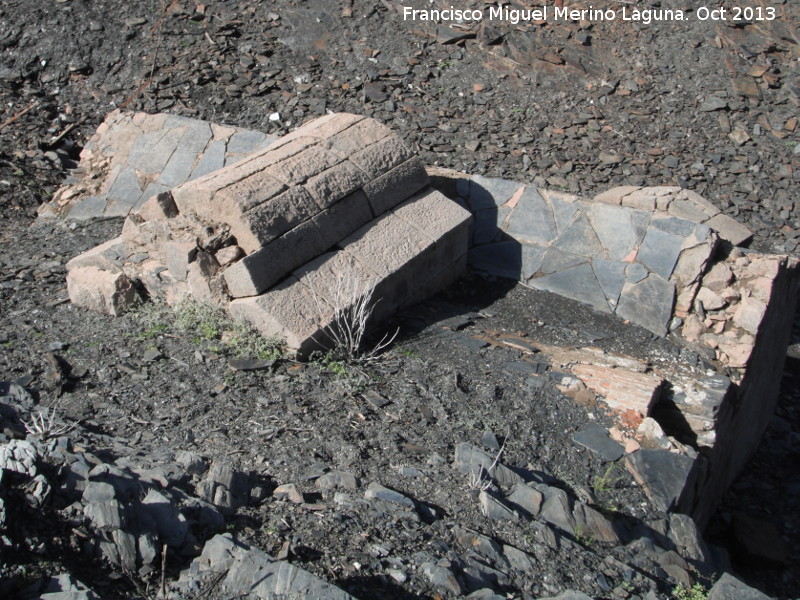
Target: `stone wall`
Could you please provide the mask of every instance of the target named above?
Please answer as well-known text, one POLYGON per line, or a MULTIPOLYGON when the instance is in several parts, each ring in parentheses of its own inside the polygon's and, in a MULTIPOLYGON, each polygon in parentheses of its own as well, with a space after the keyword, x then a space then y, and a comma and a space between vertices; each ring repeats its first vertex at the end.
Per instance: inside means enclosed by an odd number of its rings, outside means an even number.
POLYGON ((739 247, 750 239, 751 232, 694 192, 676 187, 618 187, 588 198, 539 189, 516 182, 431 169, 434 185, 472 211, 475 219, 470 235, 470 265, 493 275, 518 279, 523 284, 578 300, 601 312, 613 313, 660 336, 669 335, 715 367, 717 374, 700 377, 680 368, 643 373, 645 366, 602 365, 587 356, 555 354, 576 379, 562 383, 563 392, 576 398, 585 385, 619 415, 621 426, 629 428, 627 465, 658 507, 690 513, 702 527, 707 523, 725 491, 754 452, 775 409, 782 370, 800 284, 800 263, 791 257, 764 255, 739 247))

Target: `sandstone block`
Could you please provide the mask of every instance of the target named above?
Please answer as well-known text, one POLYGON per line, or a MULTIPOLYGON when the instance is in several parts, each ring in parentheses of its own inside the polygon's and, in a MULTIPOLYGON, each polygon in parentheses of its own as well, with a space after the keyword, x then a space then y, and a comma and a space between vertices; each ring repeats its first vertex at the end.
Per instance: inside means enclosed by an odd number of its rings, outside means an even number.
POLYGON ((224 276, 230 295, 235 298, 257 295, 265 291, 287 274, 325 251, 324 239, 312 221, 306 221, 263 247, 259 250, 245 257, 225 270, 224 276))
POLYGON ((115 316, 123 314, 139 301, 140 297, 132 282, 122 271, 103 270, 95 266, 82 266, 70 270, 67 276, 67 286, 70 299, 73 304, 115 316))
POLYGON ((378 216, 427 186, 429 182, 429 177, 424 167, 419 159, 414 158, 395 167, 389 171, 365 184, 364 191, 369 201, 374 216, 378 216))
POLYGON ((178 209, 170 192, 164 192, 149 198, 139 209, 136 213, 144 220, 152 220, 173 218, 178 215, 178 209))
POLYGON ((319 231, 326 249, 332 247, 349 235, 372 220, 372 213, 366 196, 362 190, 358 190, 337 202, 315 216, 313 220, 319 231))
POLYGON ((332 318, 334 310, 319 297, 315 297, 313 293, 294 276, 290 276, 282 283, 263 295, 233 300, 229 305, 230 313, 247 321, 265 337, 284 339, 288 347, 302 353, 306 353, 322 345, 324 338, 322 322, 328 323, 332 318))
POLYGON ((395 136, 391 136, 368 146, 362 150, 350 156, 350 160, 358 167, 367 173, 370 179, 378 177, 402 163, 412 159, 414 155, 404 142, 395 136))
POLYGON ((752 233, 748 228, 737 221, 726 215, 718 214, 707 221, 706 224, 717 232, 721 238, 725 239, 735 246, 739 246, 747 241, 752 237, 752 233))
POLYGON ((361 188, 370 181, 367 174, 350 162, 343 162, 309 179, 305 184, 305 188, 315 200, 320 208, 327 208, 341 199, 361 188))
POLYGON ((239 246, 250 254, 310 218, 319 210, 313 198, 301 187, 292 187, 256 207, 249 210, 239 217, 230 219, 230 231, 236 238, 239 246))
POLYGON ((622 199, 632 193, 642 188, 635 186, 618 186, 595 196, 593 200, 596 202, 618 205, 622 203, 622 199))

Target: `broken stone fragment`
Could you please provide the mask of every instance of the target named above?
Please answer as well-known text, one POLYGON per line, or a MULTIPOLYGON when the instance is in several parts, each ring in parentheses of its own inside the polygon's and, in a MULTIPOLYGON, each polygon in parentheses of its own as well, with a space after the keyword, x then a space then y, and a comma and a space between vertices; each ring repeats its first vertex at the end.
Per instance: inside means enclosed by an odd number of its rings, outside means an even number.
POLYGON ((121 271, 114 272, 90 266, 71 269, 67 276, 67 287, 71 302, 79 306, 114 316, 118 316, 129 310, 141 300, 141 296, 131 280, 121 271))

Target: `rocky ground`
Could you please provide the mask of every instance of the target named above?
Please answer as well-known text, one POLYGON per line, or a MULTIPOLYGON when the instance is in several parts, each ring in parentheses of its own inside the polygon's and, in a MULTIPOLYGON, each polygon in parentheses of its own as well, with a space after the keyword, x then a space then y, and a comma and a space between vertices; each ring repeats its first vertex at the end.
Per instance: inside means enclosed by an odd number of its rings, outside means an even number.
MULTIPOLYGON (((753 248, 797 255, 800 206, 795 200, 800 152, 796 118, 800 89, 797 5, 774 1, 779 19, 759 22, 709 22, 488 24, 453 27, 402 20, 399 2, 298 0, 218 2, 9 0, 0 7, 0 209, 5 224, 0 235, 0 377, 32 391, 32 400, 15 388, 16 412, 29 422, 36 406, 57 406, 57 424, 80 424, 33 450, 20 446, 17 457, 39 455, 35 469, 2 478, 5 511, 3 561, 4 592, 67 569, 103 597, 155 597, 161 574, 161 540, 182 535, 165 558, 170 582, 215 532, 226 532, 361 597, 434 598, 490 587, 514 597, 542 597, 572 588, 596 597, 667 597, 701 555, 719 567, 702 544, 676 544, 678 526, 652 510, 629 474, 571 440, 588 423, 610 424, 601 408, 579 406, 556 391, 547 376, 536 380, 514 367, 525 349, 475 341, 474 334, 494 341, 509 332, 542 344, 592 345, 657 361, 686 359, 674 345, 572 303, 503 282, 470 278, 414 315, 401 315, 399 340, 380 362, 360 369, 325 360, 300 365, 279 357, 210 315, 189 307, 177 315, 154 307, 116 320, 76 309, 66 302, 64 262, 119 232, 121 222, 32 225, 39 203, 48 199, 76 160, 82 143, 113 107, 171 112, 279 134, 326 110, 370 114, 399 132, 427 163, 574 191, 597 191, 616 184, 679 185, 696 190, 756 230, 753 248), (502 464, 519 469, 552 502, 543 514, 523 510, 514 521, 483 516, 488 498, 455 451, 470 443, 493 457, 505 441, 502 464), (125 531, 135 531, 152 556, 144 570, 108 566, 107 558, 130 546, 125 531), (613 519, 615 539, 604 527, 588 532, 585 506, 613 519), (173 502, 183 510, 159 519, 142 507, 173 502), (117 502, 123 523, 115 524, 107 502, 117 502)), ((791 351, 780 410, 748 473, 735 485, 710 533, 732 550, 735 565, 750 583, 781 599, 796 596, 799 513, 798 336, 791 351), (752 519, 787 548, 769 557, 752 541, 752 519)), ((23 437, 23 422, 4 412, 5 436, 23 437)), ((487 490, 508 499, 515 483, 509 479, 487 490)), ((669 0, 660 7, 691 9, 690 3, 669 0)))

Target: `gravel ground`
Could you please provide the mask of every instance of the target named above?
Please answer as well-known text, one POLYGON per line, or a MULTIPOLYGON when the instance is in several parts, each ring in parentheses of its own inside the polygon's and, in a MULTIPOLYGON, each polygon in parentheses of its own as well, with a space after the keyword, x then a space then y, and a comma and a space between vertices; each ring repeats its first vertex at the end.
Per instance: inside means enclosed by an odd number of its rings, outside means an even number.
MULTIPOLYGON (((355 571, 353 564, 371 565, 367 541, 391 546, 391 556, 406 556, 453 542, 452 525, 486 527, 463 476, 448 468, 456 443, 478 443, 487 429, 508 442, 504 463, 549 473, 567 490, 589 489, 606 467, 570 440, 583 424, 608 417, 575 405, 549 385, 531 392, 503 369, 519 355, 493 346, 479 350, 454 343, 441 320, 480 311, 482 318, 464 321, 469 332, 522 332, 544 343, 595 345, 657 360, 680 360, 679 349, 567 301, 500 282, 468 279, 432 304, 425 319, 402 318, 400 340, 384 360, 361 373, 318 362, 302 366, 282 360, 263 372, 232 371, 227 360, 234 354, 216 331, 187 333, 168 313, 155 310, 114 319, 87 313, 65 303, 64 264, 71 257, 119 233, 119 220, 78 226, 32 225, 39 203, 48 199, 77 159, 82 143, 112 108, 169 112, 280 134, 327 110, 367 114, 394 128, 431 164, 589 194, 616 185, 678 185, 696 190, 755 230, 754 249, 799 255, 800 203, 796 202, 800 145, 796 118, 800 88, 797 4, 776 2, 776 21, 714 23, 701 21, 640 23, 604 22, 491 23, 446 29, 434 23, 403 21, 399 2, 305 0, 177 1, 6 0, 0 7, 0 206, 4 224, 0 237, 0 379, 25 381, 46 405, 58 401, 64 416, 97 433, 131 441, 146 451, 163 445, 228 459, 236 468, 266 477, 271 485, 303 482, 324 463, 428 501, 449 517, 408 533, 403 524, 365 513, 343 519, 275 501, 240 511, 228 525, 239 537, 273 553, 289 542, 293 561, 365 598, 379 586, 383 597, 433 598, 430 583, 415 577, 402 586, 381 584, 372 565, 355 571), (61 368, 53 368, 53 343, 63 344, 61 368), (400 475, 398 465, 428 474, 419 479, 400 475), (392 401, 380 408, 373 393, 392 401)), ((796 466, 800 453, 796 356, 789 362, 779 416, 749 471, 731 493, 714 529, 723 542, 735 513, 743 510, 774 522, 793 549, 800 535, 796 466)), ((639 522, 655 517, 627 474, 597 499, 639 522)), ((746 575, 768 593, 788 598, 800 588, 796 573, 784 567, 755 568, 746 564, 746 575)), ((542 580, 592 593, 585 563, 560 560, 542 580)), ((47 571, 48 561, 64 560, 55 549, 42 557, 26 550, 11 563, 47 571)), ((81 559, 78 573, 96 584, 117 580, 98 564, 81 559)), ((524 548, 521 532, 506 527, 495 534, 524 548)), ((660 8, 690 9, 689 2, 666 0, 660 8)), ((419 8, 450 5, 437 1, 405 3, 419 8)), ((135 596, 135 587, 125 584, 119 596, 135 596)), ((538 581, 529 593, 551 591, 538 581)), ((32 539, 47 532, 20 534, 32 539)))

